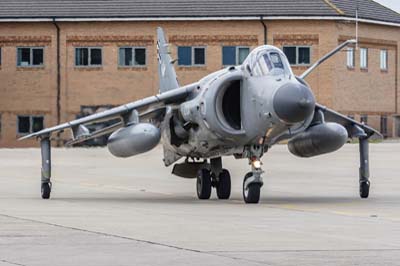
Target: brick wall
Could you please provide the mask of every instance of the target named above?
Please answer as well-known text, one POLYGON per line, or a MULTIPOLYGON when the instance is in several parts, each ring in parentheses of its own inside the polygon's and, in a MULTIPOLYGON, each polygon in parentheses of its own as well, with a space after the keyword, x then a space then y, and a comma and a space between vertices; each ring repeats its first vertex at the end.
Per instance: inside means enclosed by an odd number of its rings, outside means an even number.
MULTIPOLYGON (((162 26, 170 37, 172 57, 177 58, 176 45, 207 45, 206 66, 200 67, 177 67, 178 78, 182 85, 195 81, 212 72, 222 68, 222 45, 241 45, 253 48, 264 43, 263 28, 259 21, 211 21, 205 22, 109 22, 59 23, 61 31, 60 41, 61 67, 61 123, 73 119, 81 110, 81 106, 118 105, 157 93, 158 87, 156 49, 156 26, 162 26), (147 66, 140 68, 122 68, 118 66, 118 46, 142 46, 147 48, 147 66), (94 68, 76 67, 74 63, 74 48, 83 46, 101 46, 103 50, 103 66, 94 68)), ((0 99, 1 127, 0 147, 37 146, 36 140, 17 142, 16 115, 25 115, 40 114, 45 116, 45 126, 56 125, 56 27, 50 23, 1 23, 0 28, 0 46, 2 50, 2 64, 0 70, 0 99), (16 46, 43 46, 45 50, 45 66, 40 68, 21 68, 16 66, 16 46)), ((364 73, 356 69, 350 72, 346 67, 346 58, 344 53, 339 54, 312 73, 307 79, 319 102, 349 114, 365 113, 379 117, 382 113, 391 116, 397 113, 396 106, 396 80, 399 76, 398 64, 399 60, 399 37, 398 28, 368 25, 361 25, 360 35, 364 44, 375 48, 384 47, 389 50, 389 72, 382 73, 376 69, 379 65, 377 51, 371 50, 368 73, 364 73)), ((327 21, 266 21, 268 29, 268 43, 281 47, 285 45, 310 45, 312 49, 312 63, 335 47, 344 37, 354 34, 354 25, 327 21)), ((301 74, 308 67, 294 67, 295 74, 301 74)))

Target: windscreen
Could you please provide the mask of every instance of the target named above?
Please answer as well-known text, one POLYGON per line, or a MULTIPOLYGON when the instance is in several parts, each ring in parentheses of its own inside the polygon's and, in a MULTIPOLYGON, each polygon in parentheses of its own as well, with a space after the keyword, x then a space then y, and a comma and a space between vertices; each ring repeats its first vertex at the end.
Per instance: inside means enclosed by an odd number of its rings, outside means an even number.
POLYGON ((254 67, 253 68, 253 74, 256 76, 265 76, 271 73, 271 72, 276 73, 283 73, 281 72, 285 70, 285 67, 280 54, 277 52, 266 52, 259 56, 259 57, 254 67))

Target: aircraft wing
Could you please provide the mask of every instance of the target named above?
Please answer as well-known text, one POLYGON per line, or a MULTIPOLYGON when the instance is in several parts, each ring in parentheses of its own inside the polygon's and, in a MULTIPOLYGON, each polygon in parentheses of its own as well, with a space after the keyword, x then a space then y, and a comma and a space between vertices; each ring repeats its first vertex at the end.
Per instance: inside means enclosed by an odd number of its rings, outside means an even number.
MULTIPOLYGON (((71 129, 73 133, 74 139, 73 144, 81 142, 80 139, 83 141, 90 139, 94 134, 97 138, 100 134, 97 132, 90 134, 88 130, 84 125, 91 124, 96 122, 107 121, 119 118, 123 121, 125 116, 129 115, 132 111, 136 110, 140 118, 149 118, 153 117, 152 114, 159 114, 161 109, 165 108, 166 104, 179 104, 187 97, 191 90, 197 86, 197 84, 193 84, 175 89, 153 96, 149 97, 123 105, 98 113, 91 115, 39 131, 25 136, 19 139, 20 140, 36 137, 48 136, 55 132, 59 132, 65 129, 71 129)), ((114 131, 124 125, 120 122, 112 126, 102 130, 103 135, 114 131)))
POLYGON ((350 138, 351 137, 358 137, 363 133, 358 130, 358 128, 361 128, 365 133, 368 138, 374 135, 375 135, 379 138, 383 138, 382 134, 378 131, 366 125, 348 117, 340 113, 326 107, 317 103, 316 106, 316 111, 321 111, 324 113, 325 121, 330 122, 335 122, 342 125, 347 129, 350 138))

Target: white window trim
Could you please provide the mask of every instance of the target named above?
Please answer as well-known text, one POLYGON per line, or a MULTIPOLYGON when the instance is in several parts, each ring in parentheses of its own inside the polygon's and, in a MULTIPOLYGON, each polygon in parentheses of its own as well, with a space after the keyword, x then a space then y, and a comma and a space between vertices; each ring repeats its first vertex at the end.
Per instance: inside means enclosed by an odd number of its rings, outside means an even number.
POLYGON ((240 65, 239 61, 240 57, 239 52, 240 49, 248 49, 249 51, 249 55, 250 53, 250 47, 248 46, 237 46, 236 49, 236 65, 240 65))
POLYGON ((348 68, 353 69, 355 68, 355 49, 353 47, 349 47, 347 51, 346 58, 346 62, 347 60, 346 64, 348 68), (348 63, 350 63, 350 59, 351 60, 351 64, 348 63), (351 58, 350 57, 351 54, 351 58))
POLYGON ((84 46, 78 47, 78 46, 73 48, 75 53, 74 56, 74 66, 77 68, 98 68, 103 66, 103 61, 104 63, 103 56, 103 47, 93 46, 84 46), (76 59, 76 55, 77 49, 88 49, 88 65, 77 65, 76 59), (101 64, 93 64, 93 65, 89 62, 91 62, 91 50, 94 49, 100 49, 101 53, 101 64))
POLYGON ((18 46, 20 47, 16 47, 16 63, 17 67, 22 68, 43 68, 45 65, 45 47, 41 46, 18 46), (19 65, 18 58, 18 50, 21 49, 30 49, 30 64, 28 65, 19 65), (41 49, 43 52, 43 63, 40 65, 33 65, 33 50, 36 49, 41 49))
POLYGON ((361 48, 360 49, 360 68, 363 69, 368 69, 369 66, 368 61, 369 60, 368 55, 369 53, 368 48, 363 47, 361 48), (364 62, 363 58, 363 54, 362 51, 365 51, 365 65, 364 67, 363 60, 364 62))
POLYGON ((140 68, 147 67, 147 49, 146 47, 138 46, 122 46, 118 47, 118 59, 117 57, 118 63, 118 67, 123 68, 140 68), (121 64, 119 55, 120 49, 124 49, 126 48, 132 48, 132 57, 133 61, 132 61, 134 64, 132 65, 125 65, 121 64), (135 57, 136 49, 144 49, 145 51, 145 63, 146 64, 142 65, 135 64, 135 60, 134 61, 135 57))
POLYGON ((17 128, 16 130, 18 135, 25 135, 33 133, 33 119, 36 118, 43 118, 43 128, 45 128, 45 116, 43 115, 17 115, 17 128), (19 121, 20 117, 29 117, 29 132, 20 132, 19 129, 19 121))
POLYGON ((312 64, 312 46, 305 46, 289 45, 284 45, 283 48, 288 47, 295 47, 296 49, 296 64, 290 65, 293 66, 311 66, 312 64), (306 64, 299 64, 299 48, 309 48, 310 52, 310 63, 306 64))
MULTIPOLYGON (((226 45, 222 45, 221 50, 222 52, 224 47, 235 47, 236 52, 235 65, 235 66, 240 65, 239 62, 239 49, 244 49, 242 48, 249 49, 249 53, 250 55, 251 48, 248 46, 242 46, 226 45)), ((222 63, 224 67, 230 66, 232 65, 224 65, 223 62, 223 52, 222 54, 222 63)))
POLYGON ((179 65, 179 62, 178 65, 180 67, 186 68, 195 67, 202 67, 207 65, 207 46, 194 46, 187 45, 183 46, 177 46, 177 55, 179 52, 179 48, 182 47, 190 47, 191 49, 191 64, 189 65, 179 65), (200 48, 204 49, 204 54, 205 60, 204 64, 195 64, 195 56, 194 51, 196 48, 200 48))
POLYGON ((388 50, 386 49, 381 49, 380 52, 380 69, 383 71, 387 71, 388 69, 388 50), (382 60, 383 54, 385 55, 385 61, 382 60), (384 62, 384 66, 383 64, 384 62))

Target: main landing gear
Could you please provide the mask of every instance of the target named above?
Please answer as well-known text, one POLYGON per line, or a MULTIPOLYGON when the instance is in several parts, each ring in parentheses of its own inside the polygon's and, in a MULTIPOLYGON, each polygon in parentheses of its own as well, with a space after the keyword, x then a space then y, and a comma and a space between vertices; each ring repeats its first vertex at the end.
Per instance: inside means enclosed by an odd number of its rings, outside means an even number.
POLYGON ((231 192, 231 179, 230 174, 228 170, 222 168, 222 160, 219 156, 219 158, 211 159, 209 167, 203 168, 198 171, 197 180, 196 185, 198 198, 204 200, 209 199, 211 195, 212 187, 216 188, 217 197, 222 200, 229 199, 231 192))
MULTIPOLYGON (((197 187, 197 194, 199 199, 205 200, 210 198, 213 186, 216 190, 218 199, 229 199, 231 192, 231 179, 229 171, 222 168, 222 161, 220 157, 219 158, 211 159, 209 163, 205 162, 204 166, 198 172, 196 185, 197 187)), ((261 163, 260 158, 263 153, 263 150, 261 146, 256 146, 251 148, 248 154, 249 161, 252 167, 252 171, 246 174, 243 181, 243 198, 245 202, 251 204, 258 203, 260 199, 260 190, 263 185, 262 174, 264 172, 261 168, 261 163)))

